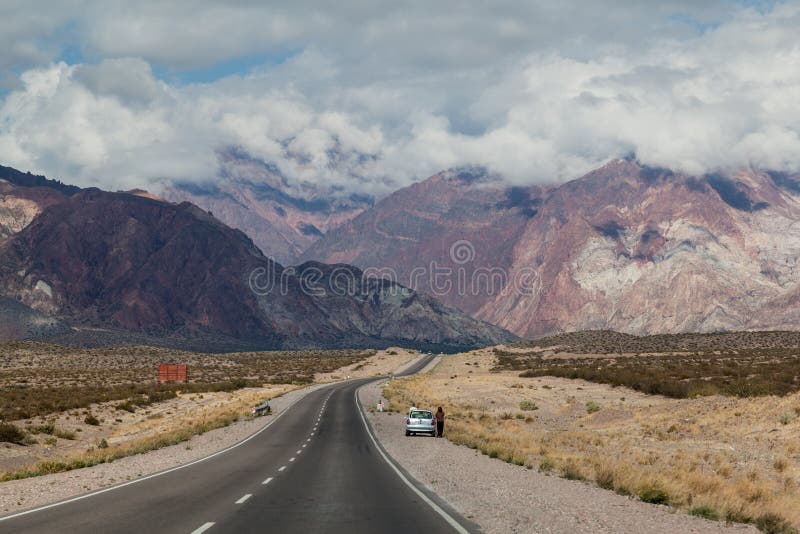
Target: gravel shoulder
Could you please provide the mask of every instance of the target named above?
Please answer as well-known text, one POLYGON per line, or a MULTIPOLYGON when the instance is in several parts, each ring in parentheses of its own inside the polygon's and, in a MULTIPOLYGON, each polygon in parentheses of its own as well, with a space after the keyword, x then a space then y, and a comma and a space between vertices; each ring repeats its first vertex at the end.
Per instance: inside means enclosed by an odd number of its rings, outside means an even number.
POLYGON ((571 481, 492 459, 475 450, 453 444, 446 440, 423 437, 404 437, 401 414, 377 413, 372 409, 380 399, 384 380, 367 385, 359 391, 359 397, 373 430, 387 452, 416 479, 447 502, 466 518, 477 523, 485 533, 630 533, 721 532, 758 533, 754 527, 746 525, 730 525, 693 517, 666 506, 652 505, 602 489, 585 482, 571 481))

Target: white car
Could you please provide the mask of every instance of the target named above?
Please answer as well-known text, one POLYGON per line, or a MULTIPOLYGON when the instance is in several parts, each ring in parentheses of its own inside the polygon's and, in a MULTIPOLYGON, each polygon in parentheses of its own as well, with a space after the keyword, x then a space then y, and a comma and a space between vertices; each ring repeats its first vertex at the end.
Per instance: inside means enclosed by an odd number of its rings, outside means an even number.
POLYGON ((412 408, 409 412, 406 421, 405 435, 408 436, 420 433, 429 434, 435 437, 436 429, 436 420, 431 410, 424 410, 416 408, 412 408))

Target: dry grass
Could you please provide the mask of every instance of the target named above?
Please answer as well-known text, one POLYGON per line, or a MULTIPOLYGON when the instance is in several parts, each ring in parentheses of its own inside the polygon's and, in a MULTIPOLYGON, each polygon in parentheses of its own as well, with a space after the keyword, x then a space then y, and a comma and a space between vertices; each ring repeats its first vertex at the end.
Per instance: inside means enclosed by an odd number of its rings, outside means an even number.
POLYGON ((602 487, 652 502, 666 504, 710 518, 753 523, 765 530, 800 526, 800 423, 781 424, 781 414, 800 411, 800 394, 778 397, 741 398, 716 396, 676 400, 578 380, 545 377, 521 379, 517 372, 490 372, 497 362, 491 351, 487 350, 448 357, 431 375, 392 381, 385 390, 391 408, 403 410, 412 399, 420 406, 445 406, 448 413, 445 435, 452 441, 481 451, 489 456, 572 479, 590 480, 602 487), (526 419, 505 416, 517 411, 523 401, 534 402, 540 409, 526 413, 526 419))
POLYGON ((184 422, 168 431, 149 436, 114 446, 109 446, 105 439, 99 442, 97 449, 93 448, 84 453, 80 453, 71 457, 57 460, 40 462, 36 465, 0 475, 0 481, 15 480, 77 469, 114 461, 126 457, 144 453, 188 441, 193 436, 202 434, 211 430, 227 426, 239 420, 242 411, 240 406, 231 406, 199 421, 189 422, 184 422))

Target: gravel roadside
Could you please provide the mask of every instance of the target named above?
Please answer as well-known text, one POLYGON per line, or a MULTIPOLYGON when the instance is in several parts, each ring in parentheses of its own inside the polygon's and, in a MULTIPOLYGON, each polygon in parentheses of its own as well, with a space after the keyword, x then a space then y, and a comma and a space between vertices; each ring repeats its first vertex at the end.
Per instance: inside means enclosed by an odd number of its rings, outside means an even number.
POLYGON ((670 533, 758 532, 754 527, 747 525, 733 525, 692 517, 683 512, 664 506, 652 505, 602 489, 585 482, 570 481, 489 458, 477 451, 442 440, 425 437, 404 437, 402 425, 402 415, 369 411, 380 399, 384 380, 362 388, 359 393, 360 402, 367 408, 367 417, 376 435, 387 452, 414 477, 487 533, 670 533))
POLYGON ((272 416, 245 420, 195 436, 186 442, 142 454, 127 457, 106 464, 54 474, 0 483, 0 516, 52 503, 139 478, 197 460, 235 444, 261 429, 292 404, 309 393, 326 385, 320 384, 289 392, 270 401, 273 412, 272 416))

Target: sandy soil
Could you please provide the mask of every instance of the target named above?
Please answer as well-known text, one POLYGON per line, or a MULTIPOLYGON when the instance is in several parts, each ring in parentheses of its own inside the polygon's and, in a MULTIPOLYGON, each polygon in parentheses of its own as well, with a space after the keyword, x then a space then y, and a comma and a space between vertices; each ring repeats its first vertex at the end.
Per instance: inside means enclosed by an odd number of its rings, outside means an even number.
POLYGON ((405 437, 403 431, 403 415, 395 413, 376 413, 373 408, 381 397, 382 382, 362 388, 359 398, 368 411, 368 418, 379 439, 390 455, 423 484, 441 497, 466 518, 476 523, 487 533, 612 533, 741 532, 757 532, 753 527, 741 525, 727 526, 721 523, 692 517, 664 506, 651 505, 598 488, 585 482, 570 481, 492 459, 464 446, 455 445, 446 440, 424 437, 405 437))

